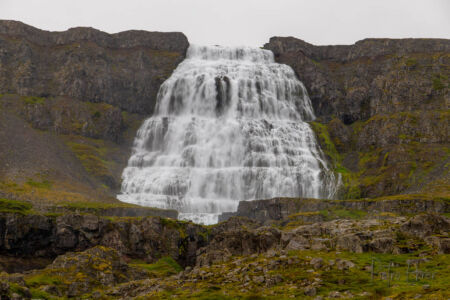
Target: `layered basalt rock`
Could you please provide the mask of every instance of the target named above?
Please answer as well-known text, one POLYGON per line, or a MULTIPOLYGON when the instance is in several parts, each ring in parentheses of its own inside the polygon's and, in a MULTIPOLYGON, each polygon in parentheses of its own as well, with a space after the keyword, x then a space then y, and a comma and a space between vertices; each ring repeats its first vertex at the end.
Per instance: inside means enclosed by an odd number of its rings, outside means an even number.
POLYGON ((172 33, 150 32, 133 30, 114 34, 108 34, 92 28, 73 28, 63 32, 49 32, 40 30, 16 21, 0 21, 0 93, 11 93, 46 97, 51 96, 67 96, 84 101, 108 103, 130 112, 149 113, 153 111, 159 86, 170 74, 177 64, 183 60, 188 46, 187 38, 181 33, 172 33))
POLYGON ((31 214, 25 215, 10 213, 0 213, 0 255, 13 256, 21 258, 40 257, 52 258, 70 251, 82 251, 100 245, 115 249, 125 256, 152 261, 168 255, 183 265, 191 265, 195 263, 196 257, 196 250, 206 245, 208 236, 206 228, 192 223, 187 223, 156 217, 130 218, 120 218, 113 220, 93 215, 65 214, 58 217, 31 214))
POLYGON ((406 193, 447 194, 450 180, 448 165, 449 157, 447 149, 449 144, 448 123, 449 84, 450 40, 442 39, 365 39, 352 45, 332 46, 315 46, 293 37, 273 37, 264 47, 274 52, 277 61, 290 65, 307 88, 317 117, 317 123, 312 124, 322 148, 342 178, 342 183, 338 198, 353 198, 376 197, 406 193))
POLYGON ((448 99, 448 67, 450 56, 450 40, 440 39, 366 39, 358 42, 353 45, 323 46, 315 46, 301 40, 291 37, 273 37, 264 47, 274 52, 277 61, 291 66, 308 89, 316 115, 328 121, 336 115, 347 125, 358 120, 365 120, 377 114, 417 110, 433 110, 446 109, 448 99))

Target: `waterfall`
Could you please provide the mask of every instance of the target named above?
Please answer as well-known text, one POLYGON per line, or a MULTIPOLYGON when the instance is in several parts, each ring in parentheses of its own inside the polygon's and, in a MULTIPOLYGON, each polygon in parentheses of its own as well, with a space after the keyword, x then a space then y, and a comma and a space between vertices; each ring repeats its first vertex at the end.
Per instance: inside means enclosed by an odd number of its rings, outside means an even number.
POLYGON ((121 192, 117 197, 122 201, 153 207, 177 209, 180 213, 180 219, 189 219, 200 223, 209 224, 217 222, 217 216, 223 212, 236 211, 239 200, 267 199, 279 196, 296 197, 329 198, 333 196, 335 189, 333 173, 329 170, 308 122, 314 119, 313 109, 305 88, 289 66, 275 63, 272 52, 260 49, 241 47, 237 48, 214 46, 208 47, 190 46, 186 58, 163 84, 159 90, 155 114, 146 120, 137 132, 131 156, 122 176, 123 180, 121 192))

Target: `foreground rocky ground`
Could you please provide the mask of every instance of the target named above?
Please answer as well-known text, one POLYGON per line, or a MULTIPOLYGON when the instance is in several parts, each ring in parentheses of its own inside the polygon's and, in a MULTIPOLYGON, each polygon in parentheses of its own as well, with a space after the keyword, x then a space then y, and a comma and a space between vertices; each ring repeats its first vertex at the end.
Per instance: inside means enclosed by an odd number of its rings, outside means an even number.
MULTIPOLYGON (((357 209, 332 207, 316 211, 298 210, 277 218, 233 217, 214 226, 204 226, 157 217, 103 217, 91 214, 68 213, 58 214, 35 214, 16 207, 0 213, 0 250, 1 256, 0 295, 6 299, 59 299, 63 298, 90 299, 167 299, 171 298, 214 299, 324 299, 333 298, 356 299, 448 299, 450 276, 450 220, 448 216, 448 198, 425 205, 425 214, 408 207, 409 213, 386 211, 391 206, 384 204, 384 209, 357 209)), ((274 199, 255 203, 260 206, 267 206, 301 202, 302 199, 274 199)), ((308 208, 314 200, 303 199, 308 208)))

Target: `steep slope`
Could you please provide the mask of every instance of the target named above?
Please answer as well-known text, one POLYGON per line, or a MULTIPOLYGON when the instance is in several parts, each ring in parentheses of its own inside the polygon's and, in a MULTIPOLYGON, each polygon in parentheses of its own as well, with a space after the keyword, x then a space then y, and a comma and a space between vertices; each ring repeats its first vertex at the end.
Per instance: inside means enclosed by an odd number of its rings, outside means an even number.
POLYGON ((113 197, 119 188, 121 173, 130 155, 131 147, 137 129, 145 117, 152 113, 159 87, 183 58, 189 43, 183 34, 137 31, 130 31, 114 34, 109 34, 90 28, 73 28, 63 32, 49 32, 40 30, 16 21, 0 21, 0 197, 46 201, 86 201, 99 200, 113 203, 117 201, 113 197))
POLYGON ((449 188, 449 112, 450 41, 441 39, 366 39, 349 46, 315 46, 291 37, 274 37, 264 47, 273 51, 277 61, 290 65, 308 89, 318 120, 312 124, 325 151, 335 164, 336 171, 343 176, 344 187, 341 197, 347 198, 372 197, 402 193, 416 193, 420 192, 444 194, 448 196, 449 188))
POLYGON ((188 44, 187 38, 181 33, 168 33, 137 31, 127 31, 111 35, 92 28, 73 28, 63 32, 46 32, 16 21, 0 21, 0 92, 47 97, 52 96, 67 96, 84 101, 108 103, 130 112, 151 113, 153 109, 160 84, 167 78, 179 62, 183 60, 188 44))

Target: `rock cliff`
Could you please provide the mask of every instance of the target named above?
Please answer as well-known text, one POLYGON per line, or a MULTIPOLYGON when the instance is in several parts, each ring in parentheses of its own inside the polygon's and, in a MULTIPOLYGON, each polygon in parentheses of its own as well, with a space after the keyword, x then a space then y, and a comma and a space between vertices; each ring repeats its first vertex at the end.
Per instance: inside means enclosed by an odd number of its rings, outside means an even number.
POLYGON ((315 46, 301 40, 290 37, 274 37, 263 47, 273 51, 277 61, 291 66, 296 72, 301 81, 307 86, 317 116, 329 120, 336 116, 345 124, 349 124, 359 120, 366 120, 375 115, 383 113, 391 114, 398 112, 418 110, 434 110, 447 109, 449 99, 448 92, 449 87, 448 68, 450 57, 450 40, 440 39, 366 39, 358 42, 353 45, 323 46, 315 46))
POLYGON ((16 21, 0 21, 0 197, 27 200, 34 202, 77 201, 101 200, 114 203, 113 197, 120 187, 122 171, 129 157, 133 140, 140 123, 153 111, 159 86, 184 58, 188 45, 187 38, 181 33, 150 32, 133 30, 114 34, 110 34, 91 28, 73 28, 63 32, 47 32, 16 21))
POLYGON ((108 103, 126 111, 149 114, 153 111, 157 93, 160 85, 184 57, 188 46, 187 38, 181 33, 172 33, 150 32, 133 30, 114 34, 108 34, 92 28, 73 28, 63 32, 49 32, 40 30, 16 21, 0 21, 0 93, 11 93, 29 96, 67 96, 83 101, 108 103))
POLYGON ((293 37, 273 37, 264 47, 274 52, 277 61, 291 66, 307 88, 318 119, 311 124, 316 133, 322 148, 344 181, 340 198, 375 197, 405 193, 435 193, 448 195, 450 185, 449 160, 449 118, 448 109, 450 101, 449 88, 450 40, 440 39, 366 39, 352 45, 334 46, 315 46, 293 37))

